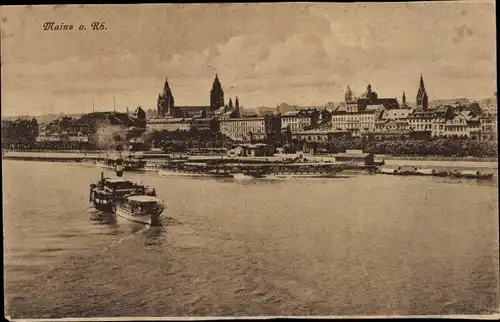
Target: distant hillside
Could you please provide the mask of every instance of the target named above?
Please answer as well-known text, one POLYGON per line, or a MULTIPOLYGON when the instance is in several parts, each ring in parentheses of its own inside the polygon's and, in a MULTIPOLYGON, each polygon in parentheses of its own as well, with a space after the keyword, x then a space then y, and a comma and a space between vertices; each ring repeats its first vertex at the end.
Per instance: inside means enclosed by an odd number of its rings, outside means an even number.
POLYGON ((291 105, 286 103, 282 103, 275 107, 261 106, 256 108, 257 113, 261 114, 267 114, 275 112, 278 109, 282 113, 304 109, 313 109, 322 110, 326 108, 332 110, 342 104, 339 102, 328 102, 322 105, 309 105, 311 106, 303 105, 291 105))
POLYGON ((472 103, 473 101, 466 98, 450 98, 446 99, 436 99, 428 103, 431 106, 450 105, 454 106, 455 105, 468 105, 472 103))
POLYGON ((157 111, 151 109, 147 109, 146 112, 146 119, 149 119, 153 117, 157 116, 157 111))

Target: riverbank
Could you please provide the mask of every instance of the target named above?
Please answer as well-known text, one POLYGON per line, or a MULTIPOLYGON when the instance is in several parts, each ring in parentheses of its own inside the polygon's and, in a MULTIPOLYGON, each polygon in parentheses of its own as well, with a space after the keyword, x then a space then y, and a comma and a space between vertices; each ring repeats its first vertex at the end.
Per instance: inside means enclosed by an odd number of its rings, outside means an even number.
POLYGON ((404 160, 427 161, 456 161, 477 162, 498 162, 498 158, 487 158, 465 157, 450 157, 430 156, 387 156, 388 159, 393 160, 404 160))
MULTIPOLYGON (((456 157, 443 157, 403 156, 375 155, 375 160, 378 161, 384 160, 386 165, 403 166, 433 167, 444 168, 477 168, 498 169, 498 159, 494 158, 456 157)), ((117 152, 106 153, 105 151, 93 151, 89 152, 75 151, 32 151, 28 152, 22 151, 8 151, 3 154, 3 159, 31 161, 73 162, 90 162, 100 160, 109 157, 117 157, 117 152)), ((332 155, 311 155, 299 153, 293 154, 283 154, 272 157, 261 157, 262 159, 293 158, 301 156, 311 161, 324 162, 334 162, 336 158, 332 155)), ((125 157, 132 155, 140 156, 144 152, 122 152, 122 156, 125 157)), ((181 156, 189 156, 186 154, 177 154, 181 156)), ((172 156, 172 154, 163 153, 166 155, 172 156)), ((254 159, 259 159, 259 157, 254 157, 254 159)))

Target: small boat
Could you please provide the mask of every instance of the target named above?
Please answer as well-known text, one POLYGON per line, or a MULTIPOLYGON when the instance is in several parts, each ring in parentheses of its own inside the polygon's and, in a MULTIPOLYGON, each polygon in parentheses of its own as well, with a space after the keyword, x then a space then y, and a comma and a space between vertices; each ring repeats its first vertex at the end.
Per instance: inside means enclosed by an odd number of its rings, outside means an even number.
POLYGON ((384 174, 396 174, 397 172, 397 168, 380 168, 379 171, 379 173, 384 174))
POLYGON ((379 173, 384 174, 398 175, 402 176, 411 175, 417 175, 418 173, 416 168, 405 169, 401 167, 395 168, 384 168, 386 167, 379 169, 379 173))
POLYGON ((252 175, 246 174, 242 172, 236 172, 232 174, 232 175, 235 180, 243 181, 247 180, 251 180, 255 178, 252 175))
POLYGON ((115 213, 118 221, 124 219, 129 222, 143 224, 153 226, 159 226, 161 223, 160 217, 164 210, 164 205, 163 200, 155 196, 139 195, 126 197, 123 201, 118 202, 115 206, 115 213))
POLYGON ((416 174, 424 176, 434 176, 436 173, 437 172, 433 169, 423 169, 421 168, 416 170, 416 174))
POLYGON ((108 157, 104 159, 99 159, 95 162, 97 166, 103 168, 117 170, 117 168, 120 168, 122 172, 125 171, 127 172, 132 171, 140 171, 144 166, 146 162, 142 160, 136 160, 130 157, 127 159, 123 159, 121 152, 116 158, 108 157))

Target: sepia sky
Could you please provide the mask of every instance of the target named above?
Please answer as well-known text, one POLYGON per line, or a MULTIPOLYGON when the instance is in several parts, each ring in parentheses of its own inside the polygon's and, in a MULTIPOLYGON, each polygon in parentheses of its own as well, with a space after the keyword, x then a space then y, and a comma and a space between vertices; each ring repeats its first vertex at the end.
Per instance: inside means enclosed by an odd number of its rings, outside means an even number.
POLYGON ((302 105, 323 105, 329 101, 340 101, 348 84, 357 95, 365 90, 368 83, 383 97, 400 97, 404 89, 410 102, 415 100, 420 74, 422 72, 430 99, 460 97, 479 99, 492 96, 496 89, 495 3, 491 2, 466 2, 415 3, 370 3, 348 4, 318 3, 151 5, 77 6, 23 6, 1 7, 2 115, 91 112, 93 99, 97 110, 112 110, 114 95, 117 110, 139 106, 156 109, 156 100, 167 76, 177 105, 209 105, 209 93, 216 71, 224 88, 226 100, 237 95, 243 107, 274 106, 283 102, 302 105), (48 21, 74 25, 75 31, 44 31, 42 25, 48 21), (93 21, 105 22, 107 31, 78 31, 78 25, 85 24, 89 30, 93 21))

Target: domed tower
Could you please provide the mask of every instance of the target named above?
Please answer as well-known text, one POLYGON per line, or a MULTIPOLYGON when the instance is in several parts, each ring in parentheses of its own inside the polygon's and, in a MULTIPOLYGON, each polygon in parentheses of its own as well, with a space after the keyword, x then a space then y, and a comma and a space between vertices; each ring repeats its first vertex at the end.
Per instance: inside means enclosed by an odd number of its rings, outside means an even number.
POLYGON ((364 95, 366 98, 372 101, 377 100, 378 96, 378 94, 374 91, 372 91, 372 88, 370 84, 368 84, 367 89, 364 95))
POLYGON ((210 93, 210 106, 212 110, 215 110, 223 106, 224 106, 224 92, 223 92, 221 84, 218 78, 218 76, 216 73, 212 89, 210 93))
POLYGON ((426 110, 428 107, 428 98, 424 84, 423 77, 421 74, 419 89, 416 97, 417 107, 426 110))
POLYGON ((345 102, 348 103, 353 101, 353 94, 351 88, 350 90, 350 86, 347 86, 347 88, 345 92, 345 102))

